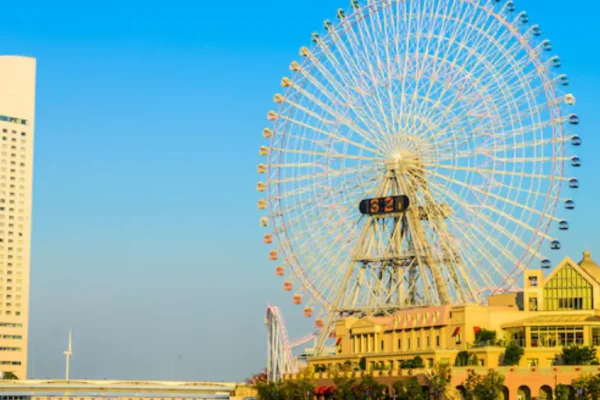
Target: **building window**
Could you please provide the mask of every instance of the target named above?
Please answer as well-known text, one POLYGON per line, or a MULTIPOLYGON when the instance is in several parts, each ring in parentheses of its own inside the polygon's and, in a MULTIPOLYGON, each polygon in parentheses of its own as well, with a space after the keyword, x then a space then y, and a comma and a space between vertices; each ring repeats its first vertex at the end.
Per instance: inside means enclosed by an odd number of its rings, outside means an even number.
POLYGON ((538 359, 527 359, 527 363, 528 367, 536 367, 540 364, 539 363, 538 359))
POLYGON ((568 265, 559 270, 544 286, 544 311, 551 311, 575 309, 580 309, 589 310, 593 308, 593 292, 592 285, 587 281, 572 267, 568 265))
POLYGON ((426 348, 429 349, 430 347, 430 338, 428 335, 426 338, 426 348))
POLYGON ((438 334, 436 337, 436 346, 439 347, 440 345, 440 337, 438 334))
POLYGON ((402 340, 400 339, 398 339, 398 350, 401 350, 402 348, 402 340))
POLYGON ((600 327, 593 327, 592 330, 592 345, 596 346, 599 345, 600 345, 600 327))
POLYGON ((421 339, 419 336, 417 339, 417 349, 420 349, 421 347, 421 339))
POLYGON ((532 311, 538 311, 538 301, 537 297, 533 296, 529 298, 529 310, 532 311))
POLYGON ((529 286, 532 287, 537 287, 538 285, 538 280, 537 276, 529 276, 528 278, 529 282, 529 286))
POLYGON ((407 350, 410 350, 411 348, 411 340, 409 337, 407 340, 407 350))
POLYGON ((383 352, 384 348, 384 342, 382 339, 381 344, 381 349, 383 352))
POLYGON ((583 326, 539 326, 535 327, 531 327, 530 339, 532 347, 561 347, 577 345, 583 345, 583 326))

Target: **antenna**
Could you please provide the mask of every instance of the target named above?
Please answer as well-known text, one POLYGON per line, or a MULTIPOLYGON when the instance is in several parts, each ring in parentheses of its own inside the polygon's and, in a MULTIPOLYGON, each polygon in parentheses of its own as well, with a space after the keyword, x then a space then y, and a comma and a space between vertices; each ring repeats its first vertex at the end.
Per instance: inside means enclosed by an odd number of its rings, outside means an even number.
POLYGON ((72 356, 72 332, 70 329, 69 332, 68 349, 64 352, 66 359, 66 370, 65 379, 69 381, 70 373, 70 360, 72 356))

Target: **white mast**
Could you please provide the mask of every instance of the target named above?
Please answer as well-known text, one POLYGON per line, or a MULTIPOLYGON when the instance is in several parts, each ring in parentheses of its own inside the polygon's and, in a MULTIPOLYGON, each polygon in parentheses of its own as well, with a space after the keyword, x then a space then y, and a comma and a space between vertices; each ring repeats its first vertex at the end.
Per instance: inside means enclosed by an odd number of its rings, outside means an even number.
POLYGON ((68 349, 64 352, 66 359, 66 370, 65 379, 69 381, 70 375, 70 359, 72 356, 72 332, 70 329, 69 332, 68 349))

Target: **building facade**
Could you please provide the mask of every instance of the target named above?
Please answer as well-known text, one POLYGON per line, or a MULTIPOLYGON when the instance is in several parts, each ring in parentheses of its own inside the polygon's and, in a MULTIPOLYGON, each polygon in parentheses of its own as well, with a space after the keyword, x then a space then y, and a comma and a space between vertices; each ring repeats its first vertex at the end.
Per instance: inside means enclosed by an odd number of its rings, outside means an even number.
POLYGON ((310 363, 319 371, 355 369, 361 362, 368 370, 389 371, 392 376, 403 375, 400 371, 407 361, 419 356, 427 367, 442 363, 457 365, 457 355, 468 353, 473 368, 497 368, 503 365, 503 355, 507 345, 515 344, 525 349, 519 365, 511 367, 528 371, 539 368, 548 368, 550 378, 549 385, 556 381, 556 371, 567 370, 554 367, 559 363, 563 347, 575 345, 600 345, 600 267, 591 258, 591 254, 585 251, 579 264, 567 257, 553 270, 544 277, 544 270, 526 270, 523 276, 523 289, 519 292, 490 296, 487 305, 471 305, 428 307, 403 310, 385 317, 348 318, 338 321, 335 327, 336 355, 311 358, 310 363), (495 339, 481 340, 477 333, 484 330, 496 332, 495 339))
POLYGON ((34 58, 11 56, 0 56, 0 63, 0 373, 14 373, 19 379, 27 378, 27 359, 30 269, 30 250, 32 195, 35 95, 36 62, 34 58))

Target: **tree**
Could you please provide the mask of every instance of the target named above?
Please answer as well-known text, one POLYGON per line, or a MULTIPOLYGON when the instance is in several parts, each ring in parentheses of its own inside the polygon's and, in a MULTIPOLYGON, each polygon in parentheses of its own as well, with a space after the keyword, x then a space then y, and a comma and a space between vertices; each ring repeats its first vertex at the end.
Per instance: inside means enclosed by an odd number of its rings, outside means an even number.
POLYGON ((570 400, 571 396, 570 397, 571 392, 570 387, 569 385, 559 384, 555 387, 554 394, 554 396, 555 400, 570 400))
POLYGON ((448 393, 450 386, 452 375, 450 366, 446 364, 438 364, 426 377, 427 381, 427 385, 433 395, 435 400, 449 397, 448 393))
POLYGON ((563 365, 589 365, 596 360, 596 350, 594 346, 570 346, 568 347, 564 347, 560 356, 560 360, 563 365))
POLYGON ((509 366, 513 366, 518 365, 524 353, 524 349, 515 344, 509 344, 506 348, 502 360, 502 365, 509 366))
POLYGON ((355 385, 353 389, 355 397, 354 398, 358 400, 382 400, 386 397, 386 393, 385 393, 387 386, 383 384, 378 383, 371 375, 366 375, 361 378, 359 383, 355 385))
POLYGON ((397 381, 393 383, 393 388, 398 400, 427 400, 427 397, 424 392, 422 388, 415 377, 412 377, 408 379, 402 379, 397 381))
POLYGON ((503 391, 504 377, 494 370, 490 370, 486 375, 477 375, 474 371, 470 371, 465 385, 466 391, 466 400, 497 400, 501 395, 503 391))
POLYGON ((475 342, 481 344, 495 344, 496 342, 496 335, 497 337, 496 331, 493 330, 481 329, 475 333, 475 342))
POLYGON ((259 400, 308 400, 313 398, 314 392, 314 387, 306 377, 300 376, 298 379, 285 381, 258 382, 256 385, 259 400))
POLYGON ((333 394, 333 398, 336 400, 355 400, 354 388, 357 382, 356 379, 343 376, 335 376, 333 380, 335 387, 333 394))
POLYGON ((600 376, 587 375, 583 375, 573 381, 573 387, 577 394, 577 398, 586 399, 598 399, 600 396, 600 376))
POLYGON ((268 382, 257 382, 256 386, 258 399, 263 400, 284 400, 283 395, 283 383, 280 381, 277 382, 272 381, 268 382))

